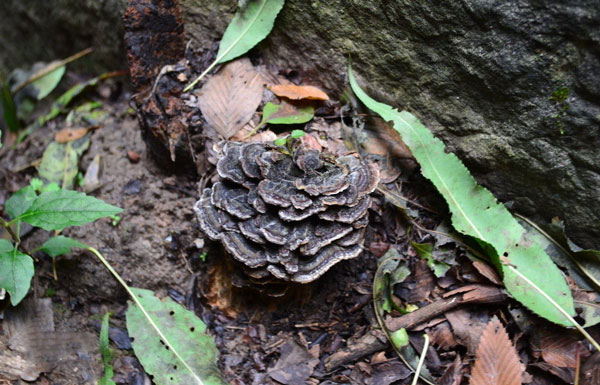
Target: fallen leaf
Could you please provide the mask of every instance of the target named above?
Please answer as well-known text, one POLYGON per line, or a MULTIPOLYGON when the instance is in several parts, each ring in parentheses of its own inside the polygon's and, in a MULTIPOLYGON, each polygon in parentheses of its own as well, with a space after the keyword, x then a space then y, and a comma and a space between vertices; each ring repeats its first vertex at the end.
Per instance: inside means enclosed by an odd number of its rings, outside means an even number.
POLYGON ((40 177, 49 183, 54 182, 58 184, 64 189, 72 189, 74 186, 75 179, 79 170, 79 157, 86 151, 90 144, 90 135, 86 135, 74 141, 65 143, 51 142, 45 150, 38 170, 40 177))
POLYGON ((243 58, 225 65, 219 73, 209 79, 197 94, 199 107, 206 121, 224 138, 228 139, 240 130, 252 117, 261 102, 263 90, 263 78, 254 68, 249 59, 243 58))
POLYGON ((328 95, 323 91, 316 87, 307 85, 281 84, 283 85, 273 85, 268 88, 276 95, 280 97, 283 97, 294 100, 301 100, 305 99, 310 100, 329 100, 328 95))
POLYGON ((305 123, 311 120, 314 115, 314 107, 309 105, 305 106, 297 107, 291 103, 283 102, 279 105, 268 102, 265 106, 263 112, 263 117, 259 127, 266 123, 277 124, 296 124, 305 123))
POLYGON ((453 363, 449 365, 444 374, 436 381, 436 385, 459 385, 461 382, 463 377, 462 372, 462 363, 461 359, 458 354, 453 362, 453 363))
POLYGON ((445 316, 450 323, 454 332, 456 341, 467 348, 468 354, 474 354, 476 351, 480 337, 485 329, 489 319, 486 311, 478 310, 472 310, 468 311, 464 309, 458 309, 446 313, 445 316))
POLYGON ((508 336, 503 326, 498 319, 494 317, 488 324, 481 336, 476 355, 475 362, 471 374, 470 385, 522 385, 521 381, 524 370, 517 353, 508 336))
POLYGON ((81 138, 86 135, 89 129, 87 128, 64 128, 55 134, 54 140, 59 143, 65 143, 74 141, 81 138))
POLYGON ((600 352, 596 352, 593 356, 586 360, 581 369, 581 385, 596 385, 600 384, 600 352))
POLYGON ((300 138, 300 140, 305 148, 308 149, 313 149, 318 151, 322 151, 322 147, 317 139, 311 134, 306 134, 300 138))
POLYGON ((498 274, 492 267, 485 263, 480 261, 473 261, 473 265, 477 271, 491 282, 497 285, 502 286, 502 281, 498 274))
POLYGON ((268 371, 270 377, 279 382, 286 385, 304 385, 309 376, 313 373, 315 366, 319 363, 318 359, 312 357, 306 349, 292 340, 288 340, 281 348, 280 353, 280 357, 274 367, 268 371))
POLYGON ((544 334, 540 341, 540 347, 542 358, 548 363, 559 367, 574 368, 576 367, 576 353, 579 348, 581 353, 584 349, 579 340, 578 335, 569 334, 564 332, 550 332, 544 334))

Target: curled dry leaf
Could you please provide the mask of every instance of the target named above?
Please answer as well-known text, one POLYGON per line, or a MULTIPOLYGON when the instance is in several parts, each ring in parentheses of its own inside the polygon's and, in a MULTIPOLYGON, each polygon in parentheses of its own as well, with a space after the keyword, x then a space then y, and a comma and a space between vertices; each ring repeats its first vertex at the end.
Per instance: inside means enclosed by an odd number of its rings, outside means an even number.
POLYGON ((227 139, 239 131, 250 120, 260 104, 263 90, 263 80, 261 74, 254 69, 249 59, 243 58, 227 64, 218 74, 209 79, 197 95, 200 109, 207 122, 222 136, 227 139))
POLYGON ((81 138, 86 135, 90 128, 64 128, 55 134, 54 140, 59 143, 65 143, 74 141, 81 138))
POLYGON ((475 363, 473 367, 469 384, 472 385, 521 385, 524 369, 519 360, 517 353, 500 321, 494 317, 488 324, 481 337, 477 350, 475 363))
POLYGON ((279 97, 283 97, 294 100, 301 100, 305 99, 310 100, 320 100, 324 101, 329 99, 328 95, 323 91, 316 87, 305 85, 283 84, 281 85, 273 85, 269 87, 272 92, 279 97))

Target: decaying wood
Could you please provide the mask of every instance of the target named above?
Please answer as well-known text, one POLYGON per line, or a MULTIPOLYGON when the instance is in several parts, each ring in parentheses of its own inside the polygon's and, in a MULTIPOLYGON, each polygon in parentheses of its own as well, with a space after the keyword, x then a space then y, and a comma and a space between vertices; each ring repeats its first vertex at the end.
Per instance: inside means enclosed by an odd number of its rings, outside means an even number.
POLYGON ((494 286, 478 285, 470 285, 459 289, 446 293, 446 298, 441 299, 415 311, 398 318, 393 318, 386 321, 387 328, 391 331, 395 331, 403 328, 410 329, 430 319, 453 309, 460 305, 471 304, 486 304, 502 302, 507 298, 502 289, 494 286))
POLYGON ((359 339, 355 342, 340 350, 329 357, 325 361, 325 366, 326 370, 330 371, 340 366, 357 360, 368 355, 384 349, 388 346, 388 342, 384 333, 378 330, 372 330, 359 339))
MULTIPOLYGON (((390 331, 394 331, 404 328, 409 330, 431 319, 455 308, 460 305, 473 304, 489 304, 503 302, 507 297, 501 288, 485 285, 469 285, 447 293, 446 297, 414 311, 403 316, 386 321, 386 326, 390 331)), ((381 331, 372 331, 353 343, 333 354, 325 360, 325 368, 329 371, 386 348, 390 345, 386 339, 382 340, 376 336, 383 334, 381 331)))

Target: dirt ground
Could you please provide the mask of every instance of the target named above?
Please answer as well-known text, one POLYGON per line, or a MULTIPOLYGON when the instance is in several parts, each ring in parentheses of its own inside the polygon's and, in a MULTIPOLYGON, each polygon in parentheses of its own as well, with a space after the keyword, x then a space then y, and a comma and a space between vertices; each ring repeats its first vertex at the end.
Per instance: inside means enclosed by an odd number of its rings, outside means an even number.
MULTIPOLYGON (((92 134, 90 147, 81 159, 80 168, 84 172, 96 156, 101 155, 103 169, 100 188, 91 195, 124 209, 117 222, 107 218, 86 225, 65 230, 64 234, 98 249, 131 286, 153 290, 160 296, 168 296, 193 311, 207 324, 220 352, 219 366, 225 379, 233 385, 365 384, 370 385, 409 384, 412 380, 412 373, 397 357, 383 336, 359 356, 333 368, 326 366, 328 359, 362 337, 370 335, 378 327, 373 308, 372 285, 378 261, 390 248, 403 255, 410 274, 397 285, 393 293, 396 299, 421 306, 442 302, 444 293, 469 285, 494 283, 494 274, 472 263, 462 248, 450 242, 447 251, 448 272, 437 278, 408 242, 432 241, 443 218, 444 205, 429 183, 425 182, 408 162, 385 186, 409 201, 408 208, 419 218, 410 226, 389 198, 375 193, 363 253, 357 258, 337 264, 315 283, 291 286, 284 297, 272 298, 250 289, 231 288, 231 278, 234 267, 219 245, 202 236, 192 208, 197 199, 200 178, 196 175, 165 173, 149 154, 135 115, 129 108, 129 94, 113 87, 113 91, 92 93, 86 97, 102 101, 108 116, 92 134)), ((42 374, 28 382, 42 384, 93 384, 103 372, 98 348, 98 335, 102 314, 112 312, 110 337, 114 354, 115 383, 135 385, 152 383, 133 354, 125 325, 126 293, 94 256, 85 252, 74 252, 55 261, 56 280, 51 259, 38 251, 33 287, 26 302, 39 300, 54 323, 53 330, 30 342, 30 359, 43 361, 42 374)), ((409 333, 411 345, 418 351, 423 347, 423 330, 433 338, 426 363, 432 375, 443 385, 466 384, 480 332, 494 315, 504 321, 528 369, 526 383, 537 385, 569 383, 574 376, 574 368, 562 369, 542 361, 535 340, 565 335, 569 338, 564 347, 579 346, 581 339, 532 316, 513 301, 505 300, 498 304, 465 306, 429 320, 409 333)), ((35 164, 52 138, 63 126, 61 118, 36 131, 14 149, 5 148, 0 155, 0 204, 36 176, 35 164)), ((51 233, 39 229, 26 232, 24 245, 31 250, 47 239, 51 233)), ((3 323, 25 317, 3 300, 3 323)), ((9 346, 6 330, 0 337, 0 347, 6 350, 9 346)), ((25 384, 22 379, 6 377, 0 383, 25 384)), ((597 326, 591 333, 599 334, 597 326)))
MULTIPOLYGON (((102 187, 91 195, 124 209, 117 224, 113 225, 110 219, 102 219, 90 224, 65 230, 64 234, 98 249, 130 285, 153 290, 163 297, 167 295, 194 310, 207 324, 214 336, 221 353, 220 365, 226 378, 233 384, 277 383, 266 377, 267 368, 275 366, 282 345, 310 347, 317 357, 335 352, 352 336, 362 334, 374 321, 370 305, 371 284, 376 266, 376 258, 366 251, 361 257, 337 265, 316 283, 295 288, 283 299, 273 300, 240 290, 227 296, 234 296, 231 310, 225 313, 210 306, 211 282, 228 267, 219 248, 207 241, 205 247, 198 249, 194 242, 202 238, 192 208, 197 198, 196 180, 193 176, 165 174, 148 155, 135 116, 127 113, 126 95, 122 95, 118 101, 105 105, 110 115, 92 135, 90 147, 81 160, 81 169, 85 171, 95 155, 101 155, 103 164, 102 187), (132 162, 126 154, 132 150, 140 155, 139 163, 132 162), (205 261, 200 257, 205 251, 209 251, 205 261)), ((103 266, 89 253, 75 252, 56 260, 57 281, 53 277, 51 259, 38 252, 32 297, 51 298, 56 330, 72 333, 85 333, 88 341, 98 334, 100 315, 111 311, 111 338, 122 339, 125 332, 124 314, 128 296, 103 266)), ((38 130, 14 150, 7 151, 2 155, 1 194, 6 199, 36 175, 35 167, 26 167, 41 157, 44 149, 61 127, 60 122, 38 130)), ((97 346, 87 343, 87 360, 81 361, 81 351, 63 357, 51 371, 42 374, 35 383, 68 384, 92 383, 101 373, 102 368, 97 346)), ((116 382, 122 384, 142 384, 145 377, 130 348, 116 350, 116 382)), ((347 382, 348 370, 326 374, 321 361, 312 377, 330 381, 347 382)), ((25 247, 32 248, 44 241, 50 233, 39 229, 26 234, 25 247)), ((118 344, 127 346, 127 341, 118 344)))

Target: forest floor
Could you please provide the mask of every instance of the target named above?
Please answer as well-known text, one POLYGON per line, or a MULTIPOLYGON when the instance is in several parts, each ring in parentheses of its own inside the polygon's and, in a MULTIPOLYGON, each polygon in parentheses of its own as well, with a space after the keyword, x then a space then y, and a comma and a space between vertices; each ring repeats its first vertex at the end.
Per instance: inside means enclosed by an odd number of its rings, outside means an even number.
MULTIPOLYGON (((160 296, 168 296, 196 313, 207 324, 221 354, 218 364, 226 380, 233 384, 362 384, 375 385, 410 384, 413 375, 382 336, 378 343, 354 350, 357 356, 332 368, 326 363, 355 341, 379 328, 373 309, 373 282, 379 259, 391 250, 402 256, 409 274, 397 283, 392 294, 396 302, 421 306, 439 303, 449 291, 473 285, 498 288, 501 283, 491 268, 474 263, 463 249, 450 240, 440 243, 434 230, 441 230, 444 206, 429 183, 413 170, 400 170, 398 177, 389 181, 385 187, 405 200, 408 208, 418 215, 415 223, 406 222, 398 209, 380 193, 376 194, 363 253, 357 258, 339 263, 313 284, 292 286, 284 298, 273 299, 250 290, 231 287, 228 277, 231 266, 220 246, 202 237, 192 208, 198 198, 199 177, 166 173, 153 159, 142 138, 141 129, 127 102, 129 95, 112 88, 107 92, 99 91, 87 96, 102 102, 107 115, 100 127, 92 132, 90 146, 80 161, 80 170, 86 170, 98 154, 102 159, 101 187, 91 194, 124 210, 117 222, 106 218, 84 226, 68 228, 62 233, 100 250, 130 285, 155 291, 160 296), (448 269, 437 277, 414 247, 429 242, 444 246, 440 258, 448 269)), ((101 315, 111 312, 111 343, 116 357, 114 381, 119 384, 146 384, 150 381, 132 352, 124 321, 128 295, 91 253, 77 251, 56 259, 54 275, 52 259, 38 251, 32 289, 24 304, 46 303, 43 309, 54 322, 54 329, 27 345, 46 354, 32 352, 29 358, 45 370, 32 382, 40 384, 93 384, 103 370, 97 346, 101 315)), ((409 333, 411 344, 420 355, 424 332, 432 339, 425 364, 438 385, 467 384, 469 372, 482 331, 494 316, 503 321, 526 369, 524 384, 543 385, 572 383, 581 359, 590 355, 580 336, 535 317, 512 300, 485 305, 463 305, 413 326, 409 333)), ((64 126, 60 119, 37 130, 15 148, 4 148, 0 154, 0 205, 37 175, 35 165, 56 133, 64 126)), ((45 230, 26 231, 24 246, 33 249, 51 235, 45 230)), ((4 324, 19 317, 23 307, 14 309, 4 306, 4 324)), ((8 347, 6 325, 0 339, 1 346, 8 347)), ((7 377, 1 383, 23 383, 20 379, 7 377)), ((599 338, 600 329, 589 330, 599 338)))

